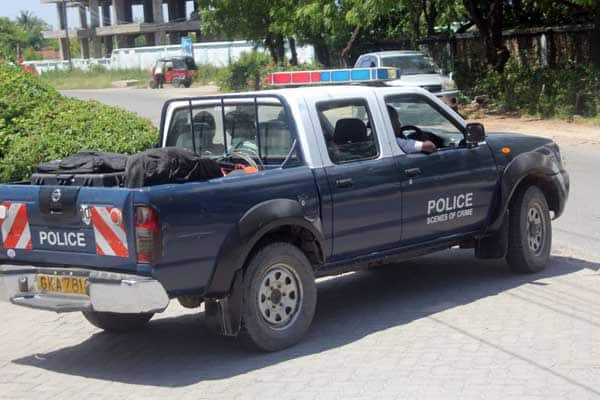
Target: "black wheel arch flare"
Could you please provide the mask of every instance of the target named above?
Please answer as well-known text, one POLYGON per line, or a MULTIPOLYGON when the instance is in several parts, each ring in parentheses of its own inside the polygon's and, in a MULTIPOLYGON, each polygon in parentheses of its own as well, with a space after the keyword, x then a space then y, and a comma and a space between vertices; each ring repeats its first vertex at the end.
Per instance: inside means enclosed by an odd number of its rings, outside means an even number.
POLYGON ((518 155, 507 164, 500 179, 499 186, 499 197, 496 208, 488 225, 487 232, 497 232, 501 227, 514 194, 519 187, 525 182, 537 183, 546 196, 551 209, 556 213, 560 213, 564 205, 565 199, 561 197, 561 191, 557 184, 553 178, 557 175, 561 173, 561 168, 558 162, 550 150, 544 146, 532 150, 518 155))
POLYGON ((325 243, 320 217, 307 217, 305 210, 299 201, 290 199, 274 199, 257 204, 244 214, 225 240, 219 252, 211 279, 206 291, 206 297, 220 297, 225 295, 229 292, 234 281, 236 272, 242 268, 255 247, 267 234, 285 226, 297 227, 307 230, 312 234, 321 250, 321 254, 325 254, 324 243, 325 243))

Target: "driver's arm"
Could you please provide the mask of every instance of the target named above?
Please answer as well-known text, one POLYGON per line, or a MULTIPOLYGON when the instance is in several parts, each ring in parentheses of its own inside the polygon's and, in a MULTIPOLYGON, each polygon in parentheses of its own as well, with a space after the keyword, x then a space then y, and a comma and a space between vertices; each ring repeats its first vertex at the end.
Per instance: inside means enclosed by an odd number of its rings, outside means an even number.
POLYGON ((428 154, 433 152, 436 150, 436 146, 430 141, 417 141, 412 139, 402 138, 396 138, 397 143, 404 153, 409 154, 414 153, 418 153, 420 152, 428 154))

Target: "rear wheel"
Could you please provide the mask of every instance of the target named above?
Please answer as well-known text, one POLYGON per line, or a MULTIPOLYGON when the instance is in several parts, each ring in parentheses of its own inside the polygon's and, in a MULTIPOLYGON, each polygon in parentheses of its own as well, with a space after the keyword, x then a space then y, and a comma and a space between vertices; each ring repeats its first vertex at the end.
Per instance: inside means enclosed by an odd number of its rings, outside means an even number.
POLYGON ((315 312, 317 297, 316 286, 311 264, 302 251, 289 243, 273 243, 261 249, 252 259, 245 272, 243 281, 244 293, 242 308, 242 322, 239 338, 247 347, 264 351, 276 351, 290 346, 301 340, 308 330, 315 312))
POLYGON ((530 186, 517 192, 511 204, 509 215, 509 245, 506 259, 511 269, 516 272, 525 273, 532 273, 541 271, 546 267, 550 254, 552 238, 551 222, 548 205, 545 196, 537 186, 530 186))
POLYGON ((135 314, 125 314, 104 312, 88 311, 84 311, 83 314, 86 319, 93 325, 108 332, 121 333, 138 330, 144 327, 154 315, 153 313, 135 314))

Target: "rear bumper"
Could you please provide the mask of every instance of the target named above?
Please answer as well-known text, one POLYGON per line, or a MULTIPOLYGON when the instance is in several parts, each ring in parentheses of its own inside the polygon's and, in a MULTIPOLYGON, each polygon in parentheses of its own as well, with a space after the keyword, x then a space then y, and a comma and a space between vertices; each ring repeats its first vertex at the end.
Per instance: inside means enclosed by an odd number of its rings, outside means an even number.
POLYGON ((21 265, 6 265, 0 265, 0 300, 27 307, 58 312, 91 311, 121 313, 151 313, 162 312, 168 306, 169 298, 163 286, 156 280, 143 276, 82 269, 41 267, 21 265), (36 277, 38 273, 57 275, 84 277, 88 279, 87 295, 62 294, 39 291, 36 287, 36 277))

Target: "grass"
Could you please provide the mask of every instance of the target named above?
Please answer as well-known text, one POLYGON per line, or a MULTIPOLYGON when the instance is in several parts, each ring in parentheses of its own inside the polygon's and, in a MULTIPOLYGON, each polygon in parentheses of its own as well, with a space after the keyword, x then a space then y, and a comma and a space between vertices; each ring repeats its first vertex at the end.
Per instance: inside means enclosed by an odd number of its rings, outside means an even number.
MULTIPOLYGON (((150 70, 125 69, 111 70, 99 67, 86 71, 79 69, 73 69, 72 71, 60 70, 49 71, 41 75, 42 79, 58 90, 83 89, 100 89, 112 87, 112 82, 123 80, 139 80, 138 87, 147 87, 150 77, 150 70)), ((199 85, 218 84, 220 77, 226 68, 222 67, 199 65, 194 78, 194 84, 199 85)))
POLYGON ((103 68, 94 68, 87 71, 76 69, 70 71, 56 70, 47 72, 41 75, 42 79, 55 88, 59 90, 78 89, 99 89, 112 87, 112 81, 129 80, 140 80, 139 86, 147 86, 150 76, 150 72, 145 70, 129 69, 110 70, 103 68))
POLYGON ((208 65, 198 65, 198 69, 194 76, 194 83, 202 85, 219 85, 223 75, 227 69, 227 67, 219 67, 208 65))

